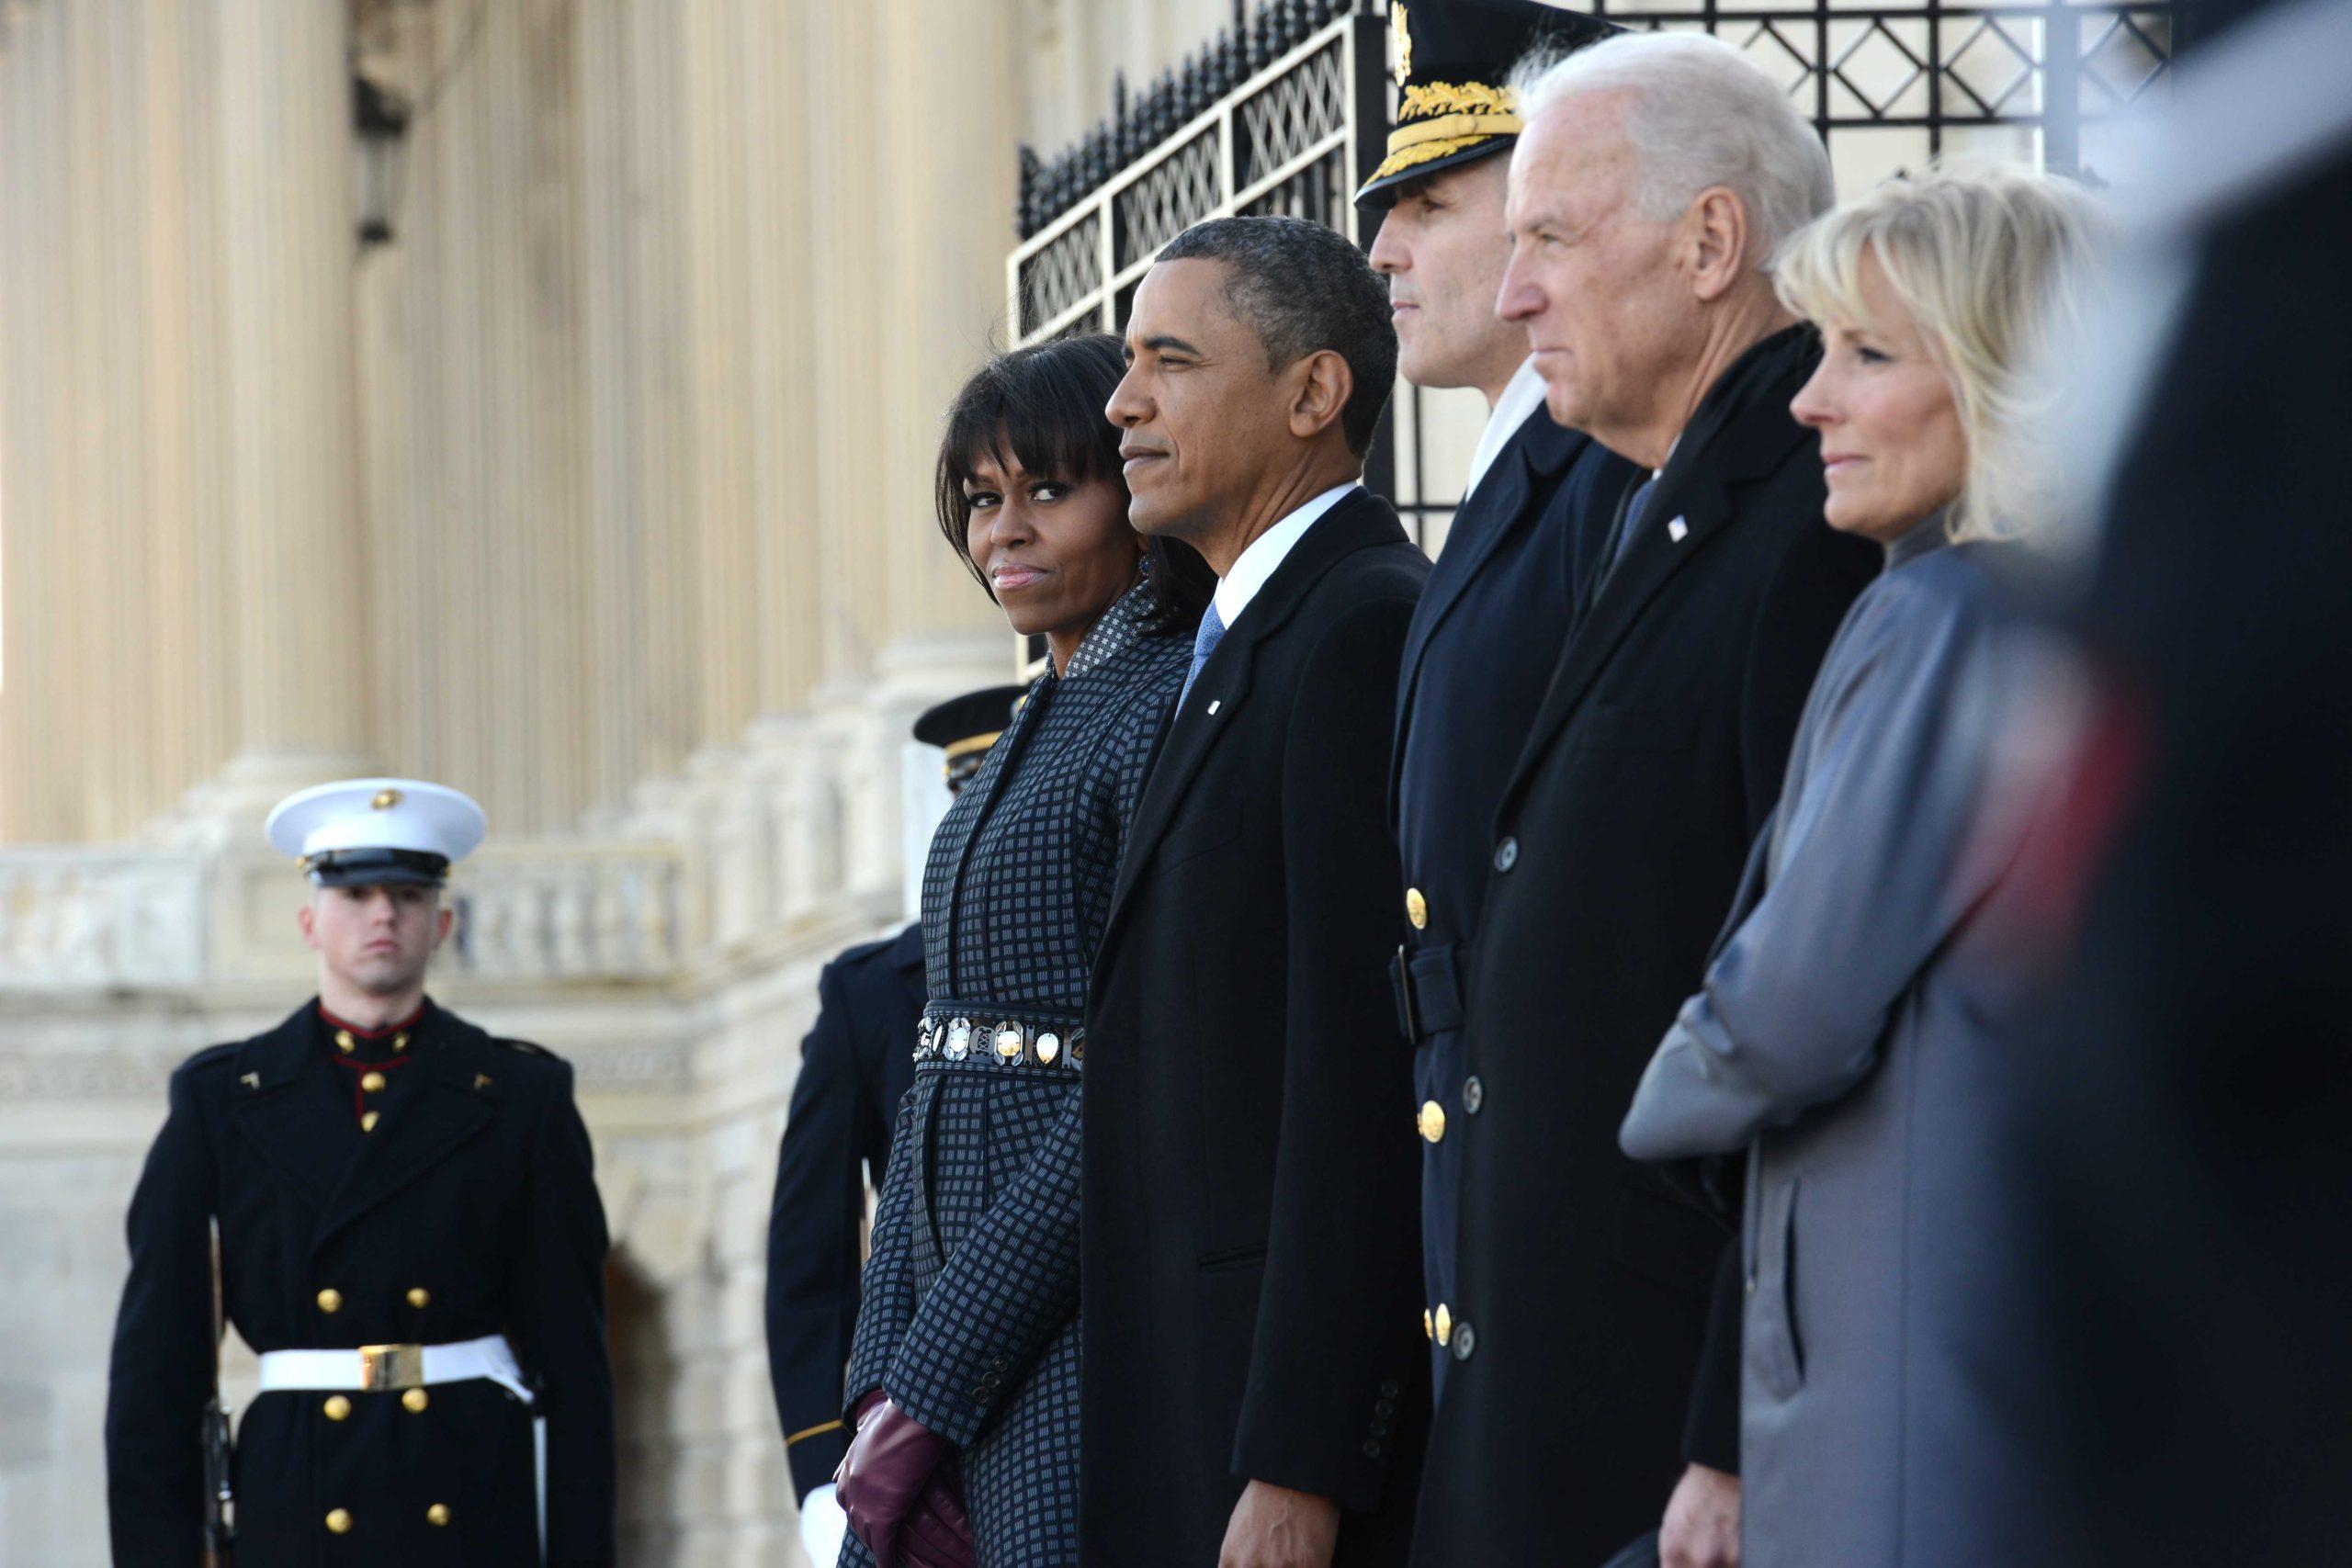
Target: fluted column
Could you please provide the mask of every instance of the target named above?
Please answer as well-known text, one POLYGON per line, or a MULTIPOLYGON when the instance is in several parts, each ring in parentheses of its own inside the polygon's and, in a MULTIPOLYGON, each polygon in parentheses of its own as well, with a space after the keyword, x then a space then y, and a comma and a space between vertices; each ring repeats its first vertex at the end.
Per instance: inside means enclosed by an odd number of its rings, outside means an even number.
POLYGON ((883 117, 873 128, 889 174, 877 197, 883 232, 893 237, 885 276, 889 307, 879 318, 882 371, 896 417, 875 436, 882 455, 880 529, 888 640, 925 642, 1002 627, 1001 617, 975 586, 933 526, 933 468, 942 416, 956 389, 993 347, 1003 343, 1003 258, 1012 243, 1016 146, 1021 133, 1021 95, 998 85, 1018 82, 1022 9, 1018 0, 884 0, 875 8, 888 35, 876 63, 876 101, 909 106, 909 113, 883 117))
POLYGON ((362 590, 353 350, 355 220, 345 7, 313 1, 220 0, 214 11, 220 76, 221 309, 227 381, 235 676, 232 784, 271 784, 357 764, 368 737, 362 681, 367 637, 362 590))

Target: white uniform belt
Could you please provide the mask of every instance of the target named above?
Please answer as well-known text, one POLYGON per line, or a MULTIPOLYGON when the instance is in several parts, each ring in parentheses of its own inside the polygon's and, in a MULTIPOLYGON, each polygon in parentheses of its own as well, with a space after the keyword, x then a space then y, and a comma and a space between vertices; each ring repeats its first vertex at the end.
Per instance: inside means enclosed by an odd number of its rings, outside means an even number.
POLYGON ((527 1404, 534 1401, 508 1340, 501 1334, 466 1341, 435 1345, 383 1345, 338 1349, 279 1349, 261 1354, 259 1391, 385 1391, 485 1379, 502 1385, 527 1404))

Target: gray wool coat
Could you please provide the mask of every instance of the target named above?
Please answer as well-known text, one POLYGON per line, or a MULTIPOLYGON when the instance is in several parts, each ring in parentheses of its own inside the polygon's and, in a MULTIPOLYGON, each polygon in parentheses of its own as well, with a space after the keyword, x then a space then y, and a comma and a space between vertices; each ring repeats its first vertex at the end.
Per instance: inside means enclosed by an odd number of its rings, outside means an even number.
POLYGON ((1990 1395, 1945 1347, 1939 1325, 1984 1259, 1973 1210, 1996 1177, 1980 1085, 1995 1060, 1988 1032, 2001 1012, 1997 965, 1976 961, 1977 912, 2011 853, 1980 811, 1997 724, 2035 664, 1986 567, 2010 546, 1944 544, 1939 517, 1890 547, 1888 570, 1854 603, 1807 698, 1776 815, 1760 838, 1700 992, 1687 1000, 1647 1069, 1620 1134, 1627 1155, 1657 1162, 1747 1151, 1742 1407, 1743 1561, 1750 1568, 1867 1568, 1936 1561, 1938 1499, 1918 1485, 1998 1428, 1990 1395))

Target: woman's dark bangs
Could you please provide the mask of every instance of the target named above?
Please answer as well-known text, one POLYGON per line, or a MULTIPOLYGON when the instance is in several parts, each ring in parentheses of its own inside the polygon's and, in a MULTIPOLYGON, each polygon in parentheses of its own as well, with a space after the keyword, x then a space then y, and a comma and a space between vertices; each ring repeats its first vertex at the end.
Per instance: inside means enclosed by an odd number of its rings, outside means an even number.
POLYGON ((1055 344, 1007 362, 999 408, 995 448, 1001 462, 1007 455, 1028 475, 1078 484, 1092 479, 1120 478, 1116 432, 1104 412, 1109 388, 1098 388, 1076 361, 1083 352, 1055 344))

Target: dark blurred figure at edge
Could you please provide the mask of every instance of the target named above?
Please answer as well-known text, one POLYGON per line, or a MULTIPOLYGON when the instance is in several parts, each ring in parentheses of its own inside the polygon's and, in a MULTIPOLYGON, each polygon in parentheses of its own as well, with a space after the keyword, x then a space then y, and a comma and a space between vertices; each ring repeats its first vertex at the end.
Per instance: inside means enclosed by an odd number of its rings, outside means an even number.
MULTIPOLYGON (((917 920, 891 939, 853 946, 827 964, 819 979, 819 1015, 805 1039, 780 1149, 768 1234, 765 1314, 770 1374, 801 1518, 800 1537, 813 1562, 831 1564, 838 1557, 845 1523, 834 1497, 832 1478, 849 1441, 839 1410, 860 1294, 867 1189, 883 1184, 898 1107, 914 1078, 913 1047, 925 996, 922 926, 917 920)), ((944 750, 946 789, 960 791, 1006 726, 1023 687, 1001 686, 967 694, 931 707, 914 721, 913 739, 944 750)))
POLYGON ((2343 902, 2352 878, 2352 543, 2340 450, 2352 420, 2352 3, 2198 8, 2146 180, 2117 179, 2135 237, 2120 260, 2139 294, 2119 326, 2141 353, 2111 356, 2088 391, 2118 401, 2091 577, 2075 619, 2092 683, 2058 796, 2020 870, 2039 889, 2040 922, 2016 933, 2021 953, 2057 954, 2059 993, 2036 1010, 2007 1074, 2015 1143, 2004 1223, 2020 1240, 1965 1321, 1984 1338, 1984 1364, 2026 1369, 1993 1396, 2032 1487, 1984 1489, 1962 1451, 1948 1475, 1984 1535, 1953 1560, 2061 1564, 2304 1564, 2352 1561, 2352 950, 2343 902))

